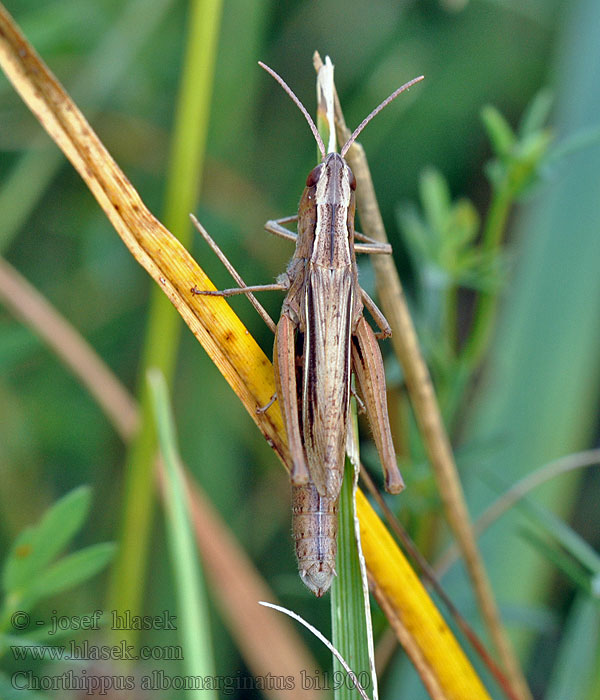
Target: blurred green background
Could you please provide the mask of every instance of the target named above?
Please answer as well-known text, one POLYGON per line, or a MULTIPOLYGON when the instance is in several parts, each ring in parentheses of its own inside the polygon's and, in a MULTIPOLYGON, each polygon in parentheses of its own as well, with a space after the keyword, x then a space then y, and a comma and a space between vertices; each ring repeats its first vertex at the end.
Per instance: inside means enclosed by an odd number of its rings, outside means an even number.
MULTIPOLYGON (((293 213, 317 153, 309 129, 289 98, 255 63, 261 59, 279 72, 313 113, 315 97, 312 51, 330 55, 336 66, 336 84, 351 128, 396 87, 422 72, 427 79, 386 109, 361 135, 397 263, 412 301, 418 310, 418 287, 397 217, 401 203, 417 199, 420 173, 431 164, 448 178, 452 197, 469 196, 484 218, 491 192, 483 170, 492 153, 479 114, 491 102, 515 125, 538 90, 548 87, 555 98, 550 119, 557 145, 591 134, 587 144, 562 158, 549 159, 538 183, 516 209, 509 222, 507 268, 498 324, 486 365, 459 418, 458 456, 473 516, 517 479, 557 457, 597 445, 600 374, 600 147, 593 134, 600 124, 600 4, 595 0, 350 1, 284 2, 225 0, 220 24, 205 165, 195 212, 248 283, 270 282, 284 269, 292 249, 261 231, 265 220, 293 213)), ((136 393, 152 282, 129 254, 88 191, 2 76, 0 80, 0 248, 4 256, 75 326, 131 391, 136 393)), ((5 4, 32 43, 71 94, 153 213, 163 215, 170 142, 185 42, 189 3, 173 0, 11 0, 5 4)), ((125 447, 95 402, 38 338, 0 306, 0 549, 6 551, 17 534, 59 496, 79 484, 93 485, 94 509, 81 543, 116 540, 122 512, 125 447)), ((238 401, 190 333, 184 330, 178 351, 173 393, 182 456, 280 599, 328 633, 328 602, 313 600, 298 579, 292 550, 287 477, 238 401)), ((589 685, 577 691, 558 673, 573 653, 584 656, 576 624, 582 592, 524 535, 521 516, 507 515, 484 536, 483 546, 494 588, 537 698, 593 698, 589 685)), ((600 543, 597 508, 600 480, 593 469, 554 482, 532 498, 567 520, 596 548, 600 543)), ((143 585, 147 612, 173 607, 173 586, 164 540, 163 518, 154 518, 149 578, 143 585)), ((404 474, 419 496, 412 504, 410 487, 396 504, 417 537, 440 510, 435 497, 426 498, 430 476, 417 468, 404 474)), ((382 675, 382 697, 425 697, 399 653, 382 675)), ((216 609, 212 612, 217 673, 233 675, 245 666, 216 609)), ((107 574, 50 605, 78 614, 104 604, 107 574)), ((458 567, 443 582, 467 618, 477 623, 472 596, 458 567)), ((228 275, 197 235, 191 252, 219 287, 230 286, 228 275)), ((245 299, 231 302, 269 356, 273 338, 245 299)), ((260 299, 276 318, 282 298, 276 292, 260 299)), ((373 283, 367 261, 360 278, 368 289, 373 283)), ((328 656, 306 637, 325 668, 328 656)), ((389 358, 391 382, 401 374, 389 358)), ((462 321, 468 327, 468 296, 462 321)), ((593 660, 596 647, 584 649, 593 660)))

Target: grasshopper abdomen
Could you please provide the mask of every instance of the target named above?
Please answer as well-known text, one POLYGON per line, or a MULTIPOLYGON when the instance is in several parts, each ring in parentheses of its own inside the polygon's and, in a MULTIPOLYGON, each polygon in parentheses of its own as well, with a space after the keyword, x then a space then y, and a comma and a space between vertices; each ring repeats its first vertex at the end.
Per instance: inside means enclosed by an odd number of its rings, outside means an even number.
POLYGON ((299 572, 304 583, 317 597, 321 597, 330 587, 335 571, 337 548, 338 516, 338 497, 332 498, 320 495, 315 485, 310 483, 305 486, 292 486, 292 527, 299 572))

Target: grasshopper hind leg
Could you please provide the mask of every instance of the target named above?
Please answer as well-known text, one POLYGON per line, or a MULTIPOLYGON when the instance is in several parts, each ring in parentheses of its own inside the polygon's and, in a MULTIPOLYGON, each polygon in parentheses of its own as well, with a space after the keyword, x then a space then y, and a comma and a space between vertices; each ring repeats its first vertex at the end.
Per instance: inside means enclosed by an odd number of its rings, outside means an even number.
POLYGON ((305 458, 304 449, 302 442, 298 404, 296 369, 295 324, 286 313, 282 313, 276 332, 273 359, 278 401, 282 412, 292 461, 290 477, 293 486, 304 485, 309 482, 309 473, 305 458))
POLYGON ((371 427, 384 472, 385 478, 385 488, 390 493, 400 493, 404 487, 404 483, 398 467, 390 428, 385 389, 385 379, 382 356, 374 333, 365 319, 361 316, 352 340, 352 365, 360 392, 364 400, 371 427))

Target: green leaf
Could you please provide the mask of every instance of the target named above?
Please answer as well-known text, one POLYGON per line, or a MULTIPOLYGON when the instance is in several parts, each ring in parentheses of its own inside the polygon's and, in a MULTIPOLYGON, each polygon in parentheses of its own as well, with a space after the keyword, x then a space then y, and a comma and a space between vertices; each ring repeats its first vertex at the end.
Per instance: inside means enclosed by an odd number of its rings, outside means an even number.
POLYGON ((506 179, 507 167, 498 160, 489 160, 484 166, 484 171, 486 176, 495 190, 501 189, 504 184, 506 179))
POLYGON ((440 240, 443 231, 444 231, 448 214, 451 204, 450 192, 446 181, 442 174, 436 169, 430 167, 425 169, 420 178, 420 185, 421 197, 426 219, 436 239, 440 240))
POLYGON ((539 180, 539 174, 540 164, 554 138, 552 133, 548 130, 536 132, 524 138, 518 145, 515 151, 515 159, 509 170, 509 175, 512 185, 514 196, 518 198, 526 189, 539 180))
POLYGON ((85 548, 62 558, 39 575, 24 591, 24 603, 30 606, 42 598, 47 597, 66 590, 92 577, 107 565, 114 554, 116 547, 115 543, 100 543, 85 548))
POLYGON ((415 206, 411 204, 405 204, 398 208, 398 220, 407 246, 417 268, 423 263, 433 259, 433 255, 432 236, 419 214, 415 206))
POLYGON ((465 288, 490 293, 497 291, 503 281, 501 259, 492 253, 485 253, 471 248, 462 252, 461 256, 456 266, 453 277, 455 284, 465 288))
POLYGON ((2 581, 5 594, 13 593, 29 585, 42 571, 68 544, 81 527, 89 510, 91 499, 91 489, 86 486, 81 486, 68 493, 47 510, 39 523, 23 531, 16 540, 4 566, 2 581))
POLYGON ((518 131, 520 138, 525 137, 543 128, 547 121, 554 100, 553 93, 547 89, 542 89, 534 96, 522 117, 518 131))
POLYGON ((451 230, 447 235, 455 249, 459 250, 472 243, 476 237, 479 230, 480 218, 476 208, 469 199, 464 198, 457 201, 454 205, 452 209, 448 224, 451 230))
POLYGON ((510 153, 516 141, 515 135, 512 129, 502 114, 494 107, 490 105, 486 105, 481 112, 481 117, 496 155, 504 160, 510 153))

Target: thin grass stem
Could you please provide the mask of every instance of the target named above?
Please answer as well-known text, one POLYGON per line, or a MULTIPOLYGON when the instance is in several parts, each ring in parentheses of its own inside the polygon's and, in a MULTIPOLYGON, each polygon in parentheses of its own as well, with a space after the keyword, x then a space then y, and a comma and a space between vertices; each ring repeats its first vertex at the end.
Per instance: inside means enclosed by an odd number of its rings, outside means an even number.
MULTIPOLYGON (((214 664, 208 608, 204 584, 194 540, 183 469, 176 441, 175 426, 164 376, 157 370, 149 370, 148 381, 165 472, 165 496, 167 532, 172 561, 178 605, 177 627, 181 634, 185 673, 193 678, 208 678, 214 676, 214 664)), ((211 689, 189 690, 189 697, 217 699, 216 691, 211 689)))

